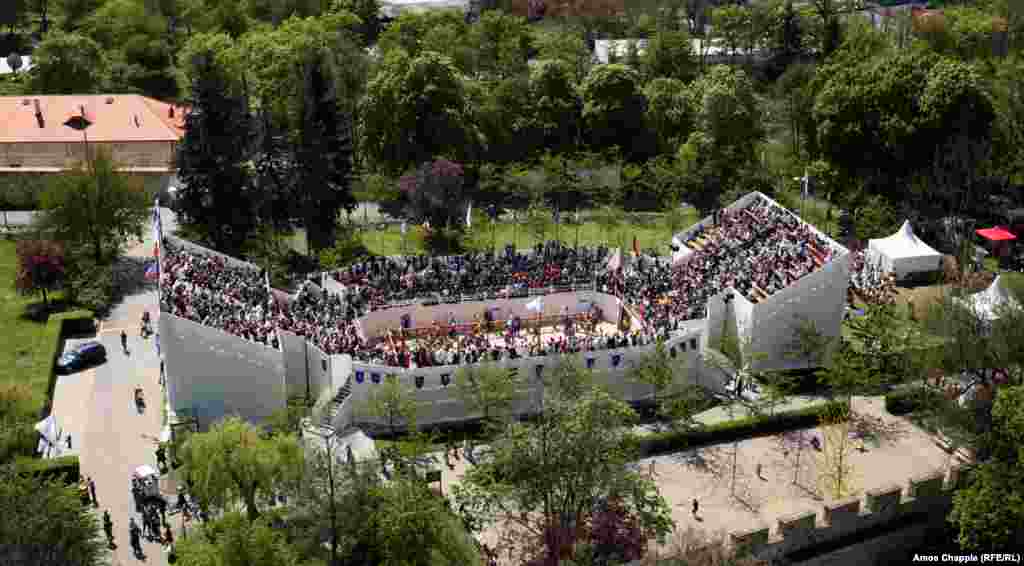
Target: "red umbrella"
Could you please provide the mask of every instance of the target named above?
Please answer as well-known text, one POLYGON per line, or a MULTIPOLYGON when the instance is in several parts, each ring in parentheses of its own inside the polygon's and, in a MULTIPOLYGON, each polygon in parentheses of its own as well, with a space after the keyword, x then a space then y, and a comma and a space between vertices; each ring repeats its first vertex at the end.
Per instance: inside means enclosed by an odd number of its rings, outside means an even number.
POLYGON ((977 234, 991 241, 996 241, 1015 240, 1016 236, 1005 227, 1001 226, 995 226, 997 227, 976 230, 977 234))

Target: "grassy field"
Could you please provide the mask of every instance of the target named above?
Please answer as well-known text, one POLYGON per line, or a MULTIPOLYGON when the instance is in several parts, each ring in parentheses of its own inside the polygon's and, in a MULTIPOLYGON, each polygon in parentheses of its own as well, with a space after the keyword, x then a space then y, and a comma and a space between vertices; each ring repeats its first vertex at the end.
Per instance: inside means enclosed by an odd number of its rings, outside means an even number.
MULTIPOLYGON (((56 341, 55 332, 59 331, 59 325, 33 321, 25 316, 27 306, 42 301, 39 295, 21 296, 12 288, 17 266, 14 241, 0 240, 0 393, 0 423, 5 419, 16 421, 36 418, 46 402, 56 341)), ((0 452, 7 452, 9 440, 0 435, 0 452)), ((49 294, 50 301, 63 301, 62 293, 58 292, 49 294)), ((0 454, 0 462, 5 455, 0 454)))
MULTIPOLYGON (((579 245, 595 246, 603 243, 613 247, 620 246, 630 250, 635 235, 642 250, 654 249, 660 254, 668 254, 672 231, 663 215, 655 214, 624 215, 622 223, 617 229, 611 230, 596 222, 583 222, 578 226, 579 245)), ((547 226, 544 238, 540 238, 526 226, 503 222, 492 225, 487 221, 476 221, 464 237, 464 245, 471 250, 485 251, 491 247, 493 230, 493 240, 496 248, 501 251, 506 244, 513 244, 519 249, 526 249, 543 240, 556 239, 555 225, 547 226)), ((362 242, 374 255, 403 255, 403 238, 399 226, 389 226, 383 229, 366 230, 361 233, 362 242)), ((406 240, 404 254, 426 254, 421 227, 410 227, 406 240)), ((563 224, 557 228, 557 238, 570 247, 576 245, 577 225, 563 224)), ((687 209, 685 218, 675 230, 680 230, 696 222, 698 218, 695 210, 687 209)))

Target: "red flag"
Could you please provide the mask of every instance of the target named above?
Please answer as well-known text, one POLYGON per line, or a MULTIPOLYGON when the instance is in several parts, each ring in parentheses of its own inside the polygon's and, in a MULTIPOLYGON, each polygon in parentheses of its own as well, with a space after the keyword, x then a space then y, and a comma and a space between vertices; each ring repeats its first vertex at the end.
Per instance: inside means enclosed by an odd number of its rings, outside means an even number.
POLYGON ((158 258, 159 256, 159 244, 155 242, 153 250, 153 256, 158 258))
POLYGON ((635 254, 635 255, 639 256, 640 252, 639 243, 637 238, 634 234, 633 241, 633 250, 635 254))

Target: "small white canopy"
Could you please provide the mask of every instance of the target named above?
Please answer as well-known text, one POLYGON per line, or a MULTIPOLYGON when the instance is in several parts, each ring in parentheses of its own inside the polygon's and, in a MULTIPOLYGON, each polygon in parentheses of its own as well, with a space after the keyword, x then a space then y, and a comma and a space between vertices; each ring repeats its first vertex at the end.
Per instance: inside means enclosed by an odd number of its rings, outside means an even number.
POLYGON ((998 317, 1000 307, 1007 306, 1019 307, 1019 303, 1011 296, 1001 284, 1001 276, 997 276, 990 286, 985 290, 966 297, 954 299, 959 303, 969 308, 987 321, 995 321, 998 317))
POLYGON ((901 279, 910 274, 935 271, 941 269, 942 254, 931 247, 916 236, 909 221, 905 221, 899 230, 894 234, 885 238, 869 240, 868 250, 872 260, 878 262, 883 271, 896 273, 896 279, 901 279))
POLYGON ((63 455, 64 451, 64 445, 60 442, 64 437, 56 422, 55 417, 51 414, 43 420, 37 423, 34 427, 41 437, 38 444, 37 449, 45 458, 56 457, 63 455))

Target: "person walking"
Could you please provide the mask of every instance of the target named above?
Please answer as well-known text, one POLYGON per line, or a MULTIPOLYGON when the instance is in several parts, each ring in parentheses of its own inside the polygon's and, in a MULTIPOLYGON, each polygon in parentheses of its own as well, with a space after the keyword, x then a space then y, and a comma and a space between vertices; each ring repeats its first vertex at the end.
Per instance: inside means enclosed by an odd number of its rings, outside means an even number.
POLYGON ((113 528, 112 521, 110 517, 109 510, 105 510, 103 516, 103 526, 107 539, 109 549, 115 549, 116 545, 114 541, 113 528))
POLYGON ((143 508, 141 524, 142 538, 149 540, 151 540, 153 534, 151 528, 152 524, 150 520, 149 507, 143 508))
POLYGON ((165 548, 170 549, 174 542, 173 534, 169 524, 164 524, 164 532, 163 541, 165 548))
POLYGON ((698 513, 699 509, 699 504, 698 500, 694 497, 692 504, 692 515, 696 517, 698 513))
POLYGON ((88 487, 92 502, 94 507, 98 507, 98 501, 96 495, 96 488, 94 480, 90 476, 88 479, 88 487))
POLYGON ((129 527, 131 545, 137 559, 143 556, 140 537, 141 535, 141 530, 136 522, 134 517, 131 517, 129 527))
POLYGON ((128 354, 127 343, 127 335, 126 333, 123 329, 120 334, 120 338, 123 351, 126 355, 128 354))

